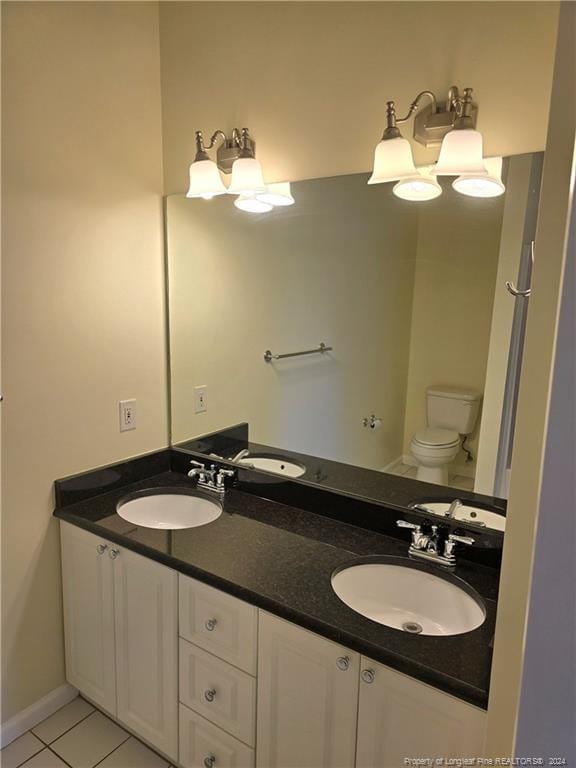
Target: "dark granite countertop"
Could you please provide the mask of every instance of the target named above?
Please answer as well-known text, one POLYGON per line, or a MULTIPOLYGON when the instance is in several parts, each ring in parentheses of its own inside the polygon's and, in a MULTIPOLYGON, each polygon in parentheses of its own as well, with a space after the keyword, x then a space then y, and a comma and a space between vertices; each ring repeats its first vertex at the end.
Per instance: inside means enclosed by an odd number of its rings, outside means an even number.
MULTIPOLYGON (((194 483, 180 473, 166 471, 112 491, 57 508, 55 516, 229 593, 346 646, 373 659, 483 708, 487 706, 499 571, 462 560, 454 573, 478 592, 486 604, 487 617, 483 625, 472 632, 452 637, 412 635, 384 626, 363 617, 343 604, 331 589, 331 575, 337 569, 363 558, 378 555, 406 559, 408 542, 232 489, 227 491, 222 515, 214 522, 198 528, 169 531, 138 527, 122 519, 116 512, 116 503, 126 494, 140 489, 182 486, 190 488, 194 483)), ((440 567, 418 565, 441 576, 440 567)))

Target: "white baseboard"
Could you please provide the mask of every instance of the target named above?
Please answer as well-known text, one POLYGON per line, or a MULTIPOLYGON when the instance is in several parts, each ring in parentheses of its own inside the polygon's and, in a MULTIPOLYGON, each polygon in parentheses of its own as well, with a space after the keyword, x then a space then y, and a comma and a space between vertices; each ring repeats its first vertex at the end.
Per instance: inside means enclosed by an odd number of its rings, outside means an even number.
MULTIPOLYGON (((450 465, 449 469, 451 477, 458 476, 470 478, 475 478, 476 466, 474 463, 469 463, 465 464, 456 464, 450 465)), ((416 467, 418 466, 416 459, 411 455, 403 455, 399 462, 409 466, 416 467)))
POLYGON ((403 456, 400 456, 389 463, 384 467, 379 470, 380 472, 387 473, 393 473, 397 466, 401 465, 403 462, 403 456))
POLYGON ((65 684, 55 689, 31 705, 0 725, 0 748, 4 747, 48 717, 74 699, 78 694, 78 690, 66 682, 65 684))

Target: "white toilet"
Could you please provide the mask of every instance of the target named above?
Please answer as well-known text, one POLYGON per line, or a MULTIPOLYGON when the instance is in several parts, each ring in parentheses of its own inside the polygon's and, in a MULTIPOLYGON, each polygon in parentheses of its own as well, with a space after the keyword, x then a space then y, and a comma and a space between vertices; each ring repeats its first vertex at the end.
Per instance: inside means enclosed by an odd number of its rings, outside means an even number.
POLYGON ((478 414, 481 397, 480 393, 472 390, 458 387, 431 386, 427 388, 426 396, 427 402, 427 427, 417 432, 412 439, 410 449, 418 464, 417 479, 425 482, 448 485, 448 468, 458 454, 461 444, 461 436, 470 434, 474 429, 478 414))

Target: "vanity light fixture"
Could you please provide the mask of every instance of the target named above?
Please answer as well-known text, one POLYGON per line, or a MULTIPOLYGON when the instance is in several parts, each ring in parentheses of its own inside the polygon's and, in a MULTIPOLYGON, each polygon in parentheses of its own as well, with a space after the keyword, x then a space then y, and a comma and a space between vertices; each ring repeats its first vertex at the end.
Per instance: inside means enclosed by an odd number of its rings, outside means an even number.
POLYGON ((461 96, 457 86, 452 86, 449 90, 446 104, 439 104, 434 93, 428 90, 420 92, 412 102, 406 115, 398 119, 394 103, 388 100, 386 112, 386 128, 374 154, 374 170, 367 184, 385 183, 395 181, 394 194, 407 200, 430 200, 440 195, 442 190, 432 177, 446 175, 459 177, 453 185, 456 191, 472 196, 485 197, 503 193, 505 189, 498 174, 489 173, 484 160, 482 135, 476 130, 477 107, 472 100, 472 88, 466 88, 461 96), (438 163, 424 174, 415 169, 410 143, 402 137, 398 126, 408 121, 415 113, 414 126, 414 138, 420 143, 427 147, 442 143, 438 163), (430 100, 430 105, 420 110, 423 99, 430 100))
POLYGON ((190 182, 187 197, 209 199, 226 193, 239 196, 234 205, 241 210, 254 213, 264 213, 272 210, 274 206, 289 205, 294 203, 289 183, 265 185, 261 166, 255 155, 255 143, 251 137, 247 128, 240 129, 234 128, 229 138, 221 129, 214 132, 206 145, 201 131, 195 132, 196 150, 195 158, 190 167, 190 182), (222 139, 216 153, 216 162, 210 158, 208 151, 213 149, 219 139, 222 139), (223 182, 221 174, 231 174, 231 185, 227 188, 223 182))

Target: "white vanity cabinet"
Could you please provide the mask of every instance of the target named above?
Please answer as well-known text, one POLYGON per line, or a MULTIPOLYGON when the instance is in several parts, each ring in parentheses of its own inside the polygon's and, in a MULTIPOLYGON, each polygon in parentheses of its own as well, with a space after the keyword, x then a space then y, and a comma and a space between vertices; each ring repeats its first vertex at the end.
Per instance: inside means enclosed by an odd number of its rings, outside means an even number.
POLYGON ((407 758, 438 757, 460 758, 482 755, 486 713, 469 704, 223 592, 62 521, 61 529, 67 677, 84 695, 183 768, 401 768, 407 758))
POLYGON ((405 758, 457 758, 482 756, 485 728, 485 712, 441 691, 366 658, 362 657, 361 669, 356 764, 356 768, 401 768, 406 765, 405 758))
POLYGON ((61 531, 65 638, 67 679, 89 699, 123 723, 151 745, 173 759, 177 758, 178 722, 177 574, 172 570, 74 526, 61 522, 61 531))
POLYGON ((355 752, 360 656, 344 647, 260 610, 259 635, 258 703, 258 733, 257 764, 259 768, 354 768, 355 752))

